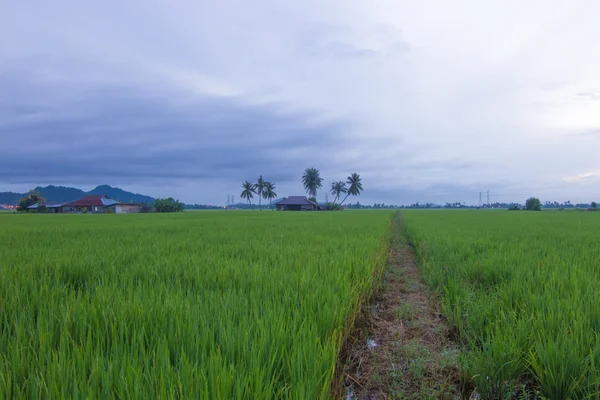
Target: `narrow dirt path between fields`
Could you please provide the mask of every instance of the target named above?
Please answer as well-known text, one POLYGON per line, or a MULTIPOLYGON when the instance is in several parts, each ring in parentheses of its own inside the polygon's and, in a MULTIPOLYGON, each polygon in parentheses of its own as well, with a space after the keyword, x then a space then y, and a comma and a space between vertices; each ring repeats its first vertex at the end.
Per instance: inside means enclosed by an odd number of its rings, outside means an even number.
POLYGON ((428 295, 416 263, 414 250, 406 241, 402 233, 400 216, 396 215, 392 224, 392 240, 387 269, 377 296, 372 303, 365 307, 357 321, 353 332, 342 351, 336 374, 343 382, 341 397, 348 399, 451 399, 460 398, 459 379, 457 364, 459 350, 451 341, 448 325, 439 313, 437 302, 428 295))

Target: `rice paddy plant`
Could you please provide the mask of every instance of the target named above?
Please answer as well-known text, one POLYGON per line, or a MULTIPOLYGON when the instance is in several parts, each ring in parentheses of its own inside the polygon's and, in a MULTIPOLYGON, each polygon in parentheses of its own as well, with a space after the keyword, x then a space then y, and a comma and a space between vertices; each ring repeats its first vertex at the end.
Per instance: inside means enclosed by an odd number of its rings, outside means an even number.
POLYGON ((361 302, 368 296, 387 259, 390 212, 303 213, 199 212, 195 213, 130 215, 23 215, 5 214, 0 216, 0 398, 259 398, 328 398, 340 346, 361 302))
POLYGON ((418 211, 403 212, 405 231, 416 248, 425 281, 442 297, 442 310, 464 343, 466 351, 462 358, 463 372, 472 379, 483 398, 499 398, 518 382, 534 382, 548 399, 599 398, 600 367, 600 249, 598 240, 600 232, 600 215, 593 213, 561 212, 517 213, 478 210, 458 211, 418 211))

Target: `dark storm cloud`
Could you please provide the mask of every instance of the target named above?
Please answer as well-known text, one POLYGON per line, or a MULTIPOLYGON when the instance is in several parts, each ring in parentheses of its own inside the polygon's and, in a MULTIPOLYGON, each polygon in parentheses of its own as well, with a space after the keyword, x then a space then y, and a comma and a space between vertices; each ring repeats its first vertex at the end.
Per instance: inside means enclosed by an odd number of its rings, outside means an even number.
POLYGON ((339 146, 347 125, 338 121, 318 122, 319 114, 308 112, 287 113, 277 104, 259 106, 246 104, 243 99, 193 94, 187 91, 155 85, 150 89, 130 84, 104 83, 100 85, 79 84, 66 80, 53 81, 39 78, 36 73, 3 70, 0 76, 0 136, 5 144, 0 149, 0 170, 4 182, 21 183, 45 181, 84 183, 92 181, 113 182, 147 182, 166 179, 209 179, 240 180, 263 173, 278 181, 295 180, 302 167, 317 161, 326 166, 328 152, 339 146))

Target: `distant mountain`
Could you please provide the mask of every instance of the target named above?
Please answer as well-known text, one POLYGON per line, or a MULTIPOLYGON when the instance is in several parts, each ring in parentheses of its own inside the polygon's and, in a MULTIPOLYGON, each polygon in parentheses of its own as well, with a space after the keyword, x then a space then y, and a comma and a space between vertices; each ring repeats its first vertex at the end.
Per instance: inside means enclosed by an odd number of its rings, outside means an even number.
POLYGON ((140 194, 130 192, 123 190, 119 188, 115 188, 108 185, 100 185, 86 194, 102 194, 106 195, 110 198, 120 201, 124 203, 140 203, 144 202, 149 204, 154 203, 155 199, 152 197, 140 194))
POLYGON ((45 199, 47 203, 64 203, 73 201, 83 197, 86 193, 82 190, 76 188, 50 185, 45 187, 37 187, 33 190, 37 192, 45 199))
MULTIPOLYGON (((45 187, 36 187, 34 190, 41 194, 45 198, 47 203, 64 203, 76 200, 87 194, 102 194, 106 195, 110 198, 117 200, 124 203, 154 203, 155 199, 149 196, 130 192, 117 188, 112 187, 108 185, 101 185, 88 192, 76 188, 50 185, 45 187)), ((0 204, 17 205, 20 198, 24 197, 27 193, 0 192, 0 204)))

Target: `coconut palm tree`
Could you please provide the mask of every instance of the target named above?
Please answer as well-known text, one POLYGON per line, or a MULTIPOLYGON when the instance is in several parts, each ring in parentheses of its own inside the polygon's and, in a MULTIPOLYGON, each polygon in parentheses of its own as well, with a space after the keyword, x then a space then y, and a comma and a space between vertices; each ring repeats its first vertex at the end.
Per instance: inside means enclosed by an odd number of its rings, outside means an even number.
POLYGON ((349 195, 358 196, 363 189, 360 176, 356 173, 352 173, 347 179, 346 183, 348 184, 347 194, 346 195, 344 199, 341 203, 342 204, 346 199, 349 195))
POLYGON ((272 199, 273 199, 277 197, 277 195, 274 190, 275 189, 275 185, 271 182, 264 182, 264 188, 262 194, 263 198, 270 201, 270 207, 272 207, 272 203, 271 205, 272 199))
POLYGON ((305 189, 311 197, 315 197, 316 199, 317 193, 317 189, 321 188, 322 184, 323 178, 320 177, 319 171, 315 168, 307 168, 304 173, 302 177, 302 181, 305 189))
POLYGON ((334 203, 338 200, 342 193, 346 193, 347 192, 346 183, 342 181, 333 181, 331 185, 330 193, 334 196, 335 196, 334 203))
POLYGON ((255 189, 255 185, 248 181, 246 181, 242 183, 242 185, 243 191, 241 192, 240 197, 244 199, 244 198, 247 199, 249 205, 251 205, 251 199, 253 199, 253 194, 257 193, 256 192, 255 189))
POLYGON ((261 204, 261 199, 264 197, 263 194, 265 187, 265 183, 266 183, 263 178, 261 174, 257 182, 254 186, 256 192, 254 192, 258 195, 259 203, 259 210, 262 211, 261 204))

